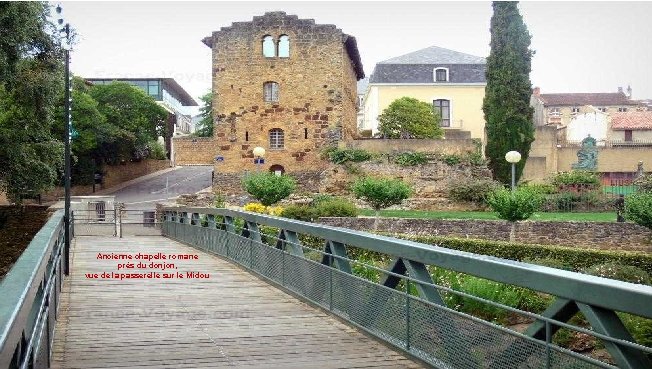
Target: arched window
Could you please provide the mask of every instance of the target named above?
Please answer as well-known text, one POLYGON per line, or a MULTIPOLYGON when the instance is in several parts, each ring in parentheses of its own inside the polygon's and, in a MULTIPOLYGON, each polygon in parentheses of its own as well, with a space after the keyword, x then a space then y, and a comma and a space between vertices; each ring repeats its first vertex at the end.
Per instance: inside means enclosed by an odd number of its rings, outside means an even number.
POLYGON ((434 113, 441 118, 440 123, 440 127, 450 127, 451 121, 450 100, 441 99, 433 100, 434 113))
POLYGON ((263 37, 262 45, 263 55, 265 57, 275 57, 275 46, 274 41, 272 36, 268 35, 267 35, 263 37))
POLYGON ((274 128, 269 131, 269 143, 270 149, 283 149, 284 147, 284 132, 282 129, 274 128))
POLYGON ((433 72, 433 76, 434 82, 448 82, 449 80, 448 68, 438 67, 440 68, 435 68, 433 72))
POLYGON ((265 82, 263 87, 264 89, 264 101, 267 102, 278 102, 279 100, 279 84, 275 82, 269 81, 271 82, 265 82))
POLYGON ((276 174, 274 175, 280 176, 284 174, 285 172, 285 171, 284 167, 278 164, 273 164, 269 169, 270 172, 276 174))
POLYGON ((289 56, 289 46, 290 48, 289 37, 286 35, 281 35, 278 42, 278 56, 282 58, 288 58, 289 56))

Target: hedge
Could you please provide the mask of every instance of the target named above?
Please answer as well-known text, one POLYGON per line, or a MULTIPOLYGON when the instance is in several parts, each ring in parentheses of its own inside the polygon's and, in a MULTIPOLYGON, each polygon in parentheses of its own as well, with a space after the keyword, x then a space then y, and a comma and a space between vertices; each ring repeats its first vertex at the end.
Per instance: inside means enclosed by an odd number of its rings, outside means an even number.
POLYGON ((652 274, 652 254, 638 252, 616 251, 571 248, 567 247, 544 245, 514 243, 506 242, 456 238, 436 236, 418 236, 403 234, 392 234, 388 236, 444 247, 451 249, 498 257, 511 260, 521 261, 529 259, 542 258, 558 260, 570 265, 576 271, 596 265, 614 262, 624 265, 634 266, 652 274))

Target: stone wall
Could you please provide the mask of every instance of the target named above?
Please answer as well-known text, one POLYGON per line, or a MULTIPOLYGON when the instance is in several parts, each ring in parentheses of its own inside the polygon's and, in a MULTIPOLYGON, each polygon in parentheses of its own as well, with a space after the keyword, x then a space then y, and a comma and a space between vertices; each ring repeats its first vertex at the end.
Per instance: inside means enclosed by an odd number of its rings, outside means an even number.
POLYGON ((323 146, 356 136, 357 93, 356 82, 362 73, 357 61, 357 50, 354 39, 333 25, 320 25, 309 19, 300 19, 294 15, 287 15, 283 12, 271 12, 247 22, 237 22, 227 27, 223 27, 203 41, 213 49, 213 114, 215 118, 214 137, 209 139, 175 139, 174 158, 176 164, 215 164, 215 172, 234 173, 257 170, 252 151, 257 146, 267 149, 263 170, 282 167, 287 173, 304 172, 309 168, 317 174, 329 164, 320 158, 319 151, 323 146), (277 42, 283 34, 289 37, 289 57, 267 57, 263 55, 262 44, 264 36, 270 36, 277 42), (265 101, 263 85, 268 82, 277 82, 279 87, 278 101, 265 101), (275 148, 270 146, 270 133, 271 129, 281 129, 283 133, 283 148, 275 148), (212 162, 217 155, 225 159, 217 163, 212 162))
MULTIPOLYGON (((533 244, 554 245, 585 248, 652 252, 652 231, 644 227, 630 223, 582 222, 559 222, 525 221, 514 224, 513 242, 533 244)), ((409 234, 414 235, 435 235, 501 241, 510 241, 510 234, 512 230, 512 223, 505 221, 475 220, 444 220, 381 218, 378 222, 378 230, 384 232, 409 234)), ((374 218, 321 218, 319 222, 329 225, 366 231, 373 230, 374 218)))
MULTIPOLYGON (((169 160, 159 160, 147 159, 137 162, 127 162, 123 164, 113 165, 105 165, 103 168, 104 173, 103 184, 96 186, 96 191, 112 187, 127 181, 158 171, 169 168, 170 164, 169 160)), ((52 190, 42 194, 42 201, 45 202, 55 201, 64 196, 64 187, 57 187, 52 190)), ((71 196, 81 196, 93 194, 93 185, 79 185, 71 187, 71 196)))
POLYGON ((215 164, 214 159, 216 157, 219 150, 219 142, 211 137, 172 137, 173 155, 173 161, 174 165, 187 165, 204 164, 211 165, 215 164))
MULTIPOLYGON (((245 192, 242 187, 242 180, 248 174, 244 173, 222 173, 216 172, 215 174, 213 188, 216 193, 220 193, 224 195, 237 195, 244 194, 245 192)), ((296 180, 297 186, 295 193, 311 193, 318 192, 322 181, 324 173, 322 172, 306 171, 297 171, 290 174, 290 176, 296 180)))
POLYGON ((366 139, 350 140, 346 142, 346 146, 350 148, 363 149, 372 152, 387 153, 411 151, 430 152, 437 152, 449 154, 462 154, 475 151, 475 144, 472 138, 466 139, 366 139))

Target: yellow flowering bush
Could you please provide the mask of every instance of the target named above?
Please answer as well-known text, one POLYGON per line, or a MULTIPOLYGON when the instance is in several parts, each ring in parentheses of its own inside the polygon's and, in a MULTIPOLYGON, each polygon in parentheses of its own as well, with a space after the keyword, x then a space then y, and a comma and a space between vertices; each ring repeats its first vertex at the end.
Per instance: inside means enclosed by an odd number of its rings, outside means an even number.
POLYGON ((267 208, 267 214, 274 216, 281 216, 282 212, 283 214, 284 208, 281 206, 270 206, 268 207, 267 208))
POLYGON ((258 203, 253 202, 245 205, 243 208, 246 211, 252 212, 265 214, 266 212, 266 208, 268 208, 260 203, 258 203))
POLYGON ((246 204, 243 208, 243 210, 262 214, 266 214, 276 216, 280 216, 284 209, 283 207, 279 206, 265 206, 260 203, 253 202, 246 204))

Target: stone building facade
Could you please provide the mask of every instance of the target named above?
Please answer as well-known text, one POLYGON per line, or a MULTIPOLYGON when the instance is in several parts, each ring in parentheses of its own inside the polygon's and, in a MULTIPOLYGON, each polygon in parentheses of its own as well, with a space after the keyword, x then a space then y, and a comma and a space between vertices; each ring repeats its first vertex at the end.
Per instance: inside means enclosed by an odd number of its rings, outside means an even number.
POLYGON ((190 155, 194 146, 201 150, 205 161, 211 158, 215 159, 215 182, 231 183, 248 171, 265 170, 291 173, 298 178, 316 177, 328 164, 320 158, 320 151, 324 146, 357 137, 356 112, 357 99, 356 82, 364 76, 355 38, 344 33, 334 25, 318 25, 311 19, 300 19, 294 15, 287 15, 283 12, 271 12, 254 18, 249 22, 235 22, 231 26, 222 28, 202 41, 213 50, 213 112, 215 119, 214 138, 200 143, 191 139, 175 140, 182 149, 175 164, 184 164, 184 157, 196 156, 197 152, 190 155), (254 164, 254 147, 263 147, 266 151, 262 168, 254 164))

